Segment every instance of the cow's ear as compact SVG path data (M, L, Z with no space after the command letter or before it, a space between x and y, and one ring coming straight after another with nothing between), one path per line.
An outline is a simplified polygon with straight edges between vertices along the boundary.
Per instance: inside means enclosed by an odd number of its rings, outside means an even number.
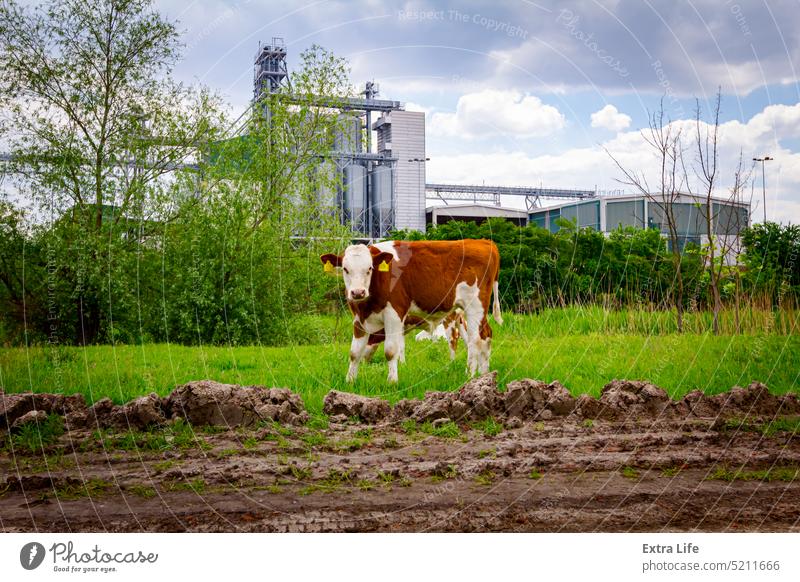
M376 270L380 272L387 272L390 270L390 266L391 262L394 258L392 253L388 252L382 252L373 255L373 265Z
M320 259L324 267L324 271L330 273L334 272L335 268L341 267L342 257L331 253L321 255Z

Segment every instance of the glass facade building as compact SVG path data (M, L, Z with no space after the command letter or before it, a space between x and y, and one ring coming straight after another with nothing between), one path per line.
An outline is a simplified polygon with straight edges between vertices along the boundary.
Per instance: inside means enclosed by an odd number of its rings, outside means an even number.
M669 226L665 212L671 208L681 250L688 245L702 245L708 241L708 207L706 199L682 193L669 203L661 203L644 196L599 197L595 199L578 201L534 210L529 213L529 223L554 233L561 229L564 218L580 228L589 228L602 232L609 233L620 227L651 228L657 229L665 236L669 236ZM742 230L749 225L749 204L720 199L711 201L711 229L714 236L737 237Z

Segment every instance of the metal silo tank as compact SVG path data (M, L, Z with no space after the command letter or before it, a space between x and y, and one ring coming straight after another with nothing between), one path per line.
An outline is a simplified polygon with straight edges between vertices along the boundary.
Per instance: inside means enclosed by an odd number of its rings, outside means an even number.
M339 152L350 153L361 152L361 119L359 115L351 114L341 114L339 117L334 140L334 149Z
M333 161L328 160L321 163L316 167L318 188L317 186L318 202L321 208L326 210L335 208L337 204L337 196L340 188L342 176L341 171Z
M365 167L357 164L350 164L344 168L344 191L345 207L348 217L356 231L363 232L365 227L365 223L367 204L367 175Z
M390 165L377 165L372 172L372 198L371 202L373 210L374 220L376 227L376 236L384 236L392 226L393 190L393 172Z

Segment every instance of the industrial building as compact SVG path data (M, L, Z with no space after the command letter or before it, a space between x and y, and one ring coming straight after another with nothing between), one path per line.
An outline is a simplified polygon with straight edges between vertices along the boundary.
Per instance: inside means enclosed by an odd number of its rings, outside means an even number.
M568 219L582 228L590 228L607 233L620 226L657 228L666 235L667 229L661 206L644 196L599 196L595 190L426 183L425 114L406 110L400 101L378 99L378 85L369 81L358 98L339 99L335 106L341 116L341 129L334 139L330 158L321 163L322 168L336 173L336 192L320 191L320 199L338 213L342 223L351 225L355 238L370 240L383 237L393 229L425 230L427 225L437 225L453 220L481 222L493 217L502 218L521 226L534 223L555 233L560 227L558 218ZM273 38L270 44L260 45L255 58L254 103L266 92L273 92L288 88L287 55L283 39ZM673 206L682 247L689 243L702 244L707 242L704 200L687 194L680 196ZM738 238L739 231L749 225L749 204L714 199L712 211L715 235ZM525 209L502 207L501 197L516 197L524 200ZM565 201L546 207L542 206L545 200ZM320 107L329 107L329 102L320 97ZM372 139L373 130L376 136L375 145Z
M490 218L500 218L519 226L526 226L528 222L528 211L473 203L471 204L462 204L435 206L431 206L426 209L426 223L430 226L437 226L452 221L474 222L480 225Z
M340 134L334 137L330 160L323 163L336 173L337 192L319 192L323 204L331 204L338 210L342 222L351 226L356 236L369 239L385 236L392 229L425 229L425 113L405 111L401 102L378 99L378 86L369 81L362 92L363 97L338 100L335 106L342 116ZM266 92L275 92L285 87L288 80L285 46L281 38L273 38L270 44L260 45L255 58L254 89L254 102ZM376 132L377 144L372 144L372 131ZM320 107L330 105L321 99Z
M425 230L428 218L435 217L436 223L456 219L468 219L471 213L474 220L500 215L520 225L527 222L526 211L500 208L500 196L522 196L529 209L538 206L544 198L568 199L594 197L595 191L436 184L426 184L426 165L425 114L406 110L400 101L378 99L378 85L368 81L359 98L351 98L337 101L336 106L342 116L341 133L334 139L330 159L323 162L324 170L336 171L336 192L320 191L320 199L339 213L342 223L351 225L356 238L372 239L382 237L394 229ZM287 52L282 39L274 37L270 44L260 44L254 60L254 103L265 94L288 88ZM472 211L461 205L459 210L449 202L473 202ZM428 213L434 202L444 206ZM330 105L321 97L320 106ZM372 131L376 134L376 144L372 143ZM488 201L492 206L479 206Z
M701 246L709 242L706 219L708 215L707 200L703 197L690 194L679 194L663 203L658 196L629 195L606 197L560 204L532 211L529 215L529 223L556 232L561 228L559 219L566 219L582 228L591 228L607 234L619 227L652 228L658 229L666 237L669 233L668 223L664 209L671 207L681 250L688 244ZM714 236L722 239L725 247L730 249L730 260L738 253L739 235L743 229L750 225L750 205L746 202L712 197L711 219Z

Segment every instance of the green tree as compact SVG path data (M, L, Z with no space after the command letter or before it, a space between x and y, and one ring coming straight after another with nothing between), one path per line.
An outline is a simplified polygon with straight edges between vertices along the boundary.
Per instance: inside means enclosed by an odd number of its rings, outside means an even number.
M767 296L772 304L779 304L787 294L796 298L800 295L800 225L782 225L770 222L753 225L742 232L742 244L744 248L742 259L745 266L744 284L751 294L759 293Z
M52 225L41 242L48 248L48 261L55 264L47 273L67 289L68 297L49 298L56 305L72 304L75 309L61 320L63 337L83 343L112 339L114 310L123 315L136 299L137 286L131 279L142 241L152 234L153 227L173 219L174 206L168 201L169 181L164 179L197 151L198 144L211 138L217 121L216 100L205 91L184 87L167 76L179 56L179 36L175 25L154 11L149 0L102 0L91 3L75 0L51 1L37 7L24 7L11 0L0 4L0 101L12 114L14 124L7 133L13 157L11 173L15 178L15 186L39 217Z
M670 243L669 248L672 259L674 280L670 286L671 302L676 312L676 327L679 333L683 331L683 318L686 296L686 282L683 275L683 260L676 210L681 194L687 187L688 180L685 167L681 127L671 123L665 114L662 97L658 110L649 115L649 127L640 132L642 139L651 153L658 169L650 179L639 170L627 167L607 150L606 151L620 171L623 176L620 182L632 187L640 194L647 198L650 205L656 211L660 230L666 235Z
M324 252L339 249L351 240L352 232L341 224L336 204L342 165L331 154L334 136L353 118L343 117L337 107L352 91L346 62L317 45L301 53L301 65L291 73L287 87L276 94L267 94L251 108L241 136L213 144L198 167L203 178L199 184L185 179L179 190L184 210L165 235L165 270L175 274L165 281L165 321L173 340L189 343L212 342L273 344L304 340L308 333L297 316L341 296L334 292L337 280L323 275L318 257Z

